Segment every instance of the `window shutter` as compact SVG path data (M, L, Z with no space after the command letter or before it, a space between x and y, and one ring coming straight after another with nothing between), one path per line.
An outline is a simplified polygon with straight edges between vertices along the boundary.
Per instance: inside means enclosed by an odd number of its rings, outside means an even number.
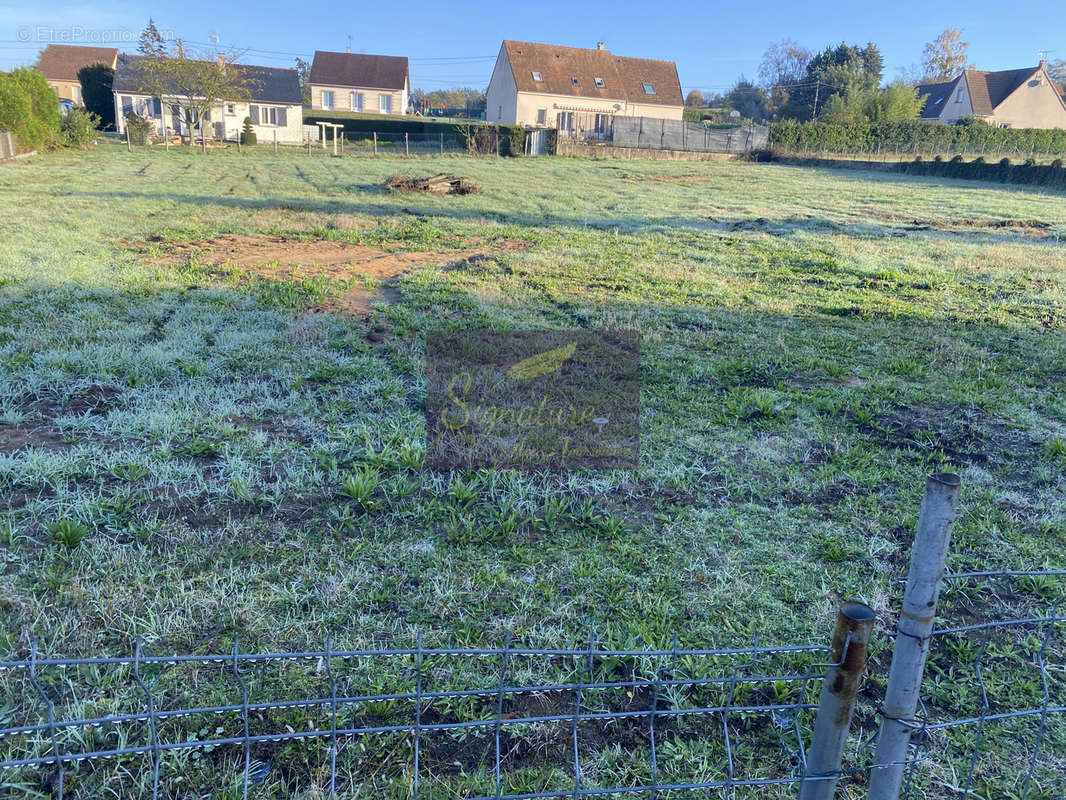
M283 127L287 126L287 109L283 107L277 110L277 125Z
M259 106L255 105L249 105L249 116L251 117L252 123L258 125L259 123Z
M133 101L131 96L122 96L122 112L123 116L127 116L129 114L133 111Z
M156 118L162 118L162 107L161 102L159 98L153 98L152 103L152 116Z

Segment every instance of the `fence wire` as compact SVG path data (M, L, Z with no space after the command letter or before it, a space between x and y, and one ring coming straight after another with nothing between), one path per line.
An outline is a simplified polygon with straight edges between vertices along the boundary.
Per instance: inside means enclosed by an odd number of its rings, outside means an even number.
M420 635L410 648L338 649L330 636L318 650L246 653L235 636L229 653L160 655L138 640L129 655L75 658L51 657L31 646L26 654L0 662L0 789L15 796L96 797L106 788L117 797L223 796L228 797L354 796L515 800L616 795L655 798L687 796L787 796L804 780L818 692L831 660L831 647L813 644L704 649L668 648L603 649L592 639L585 646L560 649L526 648L507 639L488 649L426 647ZM1061 571L949 574L941 603L956 623L934 631L902 797L1066 797L1066 643ZM871 769L880 691L874 678L887 674L889 646L872 660L842 774L841 790L858 798ZM998 612L1029 612L1034 596L1047 604L1048 612L979 619L992 597Z

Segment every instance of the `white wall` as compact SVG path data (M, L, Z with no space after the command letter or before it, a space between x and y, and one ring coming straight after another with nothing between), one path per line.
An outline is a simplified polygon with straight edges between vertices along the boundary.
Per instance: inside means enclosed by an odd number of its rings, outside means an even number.
M244 118L250 116L250 105L259 105L261 116L263 107L286 108L286 122L284 126L261 123L252 127L260 143L272 143L276 132L278 143L298 144L303 142L303 106L296 104L235 102L232 115L225 112L225 104L220 104L212 109L206 127L207 136L223 135L225 139L234 140L243 128ZM148 96L129 93L115 93L114 97L116 112L116 128L119 134L125 134L125 123L121 99L127 95L132 98L134 110L140 112L144 104L152 101ZM152 118L156 135L163 135L163 122L172 134L176 134L170 107L163 102L163 121L158 117ZM181 132L188 134L187 128L181 123Z
M486 93L486 121L501 124L516 124L518 99L518 93L511 68L504 48L502 44Z

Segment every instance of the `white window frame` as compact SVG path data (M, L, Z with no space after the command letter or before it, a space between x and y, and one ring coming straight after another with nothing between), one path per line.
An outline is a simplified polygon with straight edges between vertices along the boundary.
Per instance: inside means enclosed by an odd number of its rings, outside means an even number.
M277 119L279 107L273 106L259 106L259 113L260 125L266 127L278 127Z
M385 114L392 114L392 94L379 94L379 112Z
M224 103L224 116L236 116L236 103Z
M601 77L595 77L594 82L597 88L601 88L601 89L605 88L605 80Z
M321 103L323 110L335 110L335 92L331 90L322 90L321 95ZM327 101L327 96L328 98L328 104Z
M542 126L546 124L547 116L547 108L541 108L537 110L537 114L536 116L537 124Z
M645 94L654 96L656 94L656 90L654 84L650 82L642 82L642 86Z
M544 81L543 80L542 73L539 71L531 71L532 79L533 77L534 82L540 83Z
M353 112L363 112L365 105L365 100L364 93L353 91L350 94L350 110Z

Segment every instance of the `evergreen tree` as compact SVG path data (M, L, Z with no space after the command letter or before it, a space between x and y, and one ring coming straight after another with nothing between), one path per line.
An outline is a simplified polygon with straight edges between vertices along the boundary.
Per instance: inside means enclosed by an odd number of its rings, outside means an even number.
M95 63L79 69L77 76L82 88L82 94L85 107L99 118L100 127L105 130L112 127L115 121L115 110L112 89L114 71L109 65L102 63Z
M151 17L146 27L142 32L139 41L138 52L145 56L156 58L160 58L166 56L166 48L165 41L156 27Z

